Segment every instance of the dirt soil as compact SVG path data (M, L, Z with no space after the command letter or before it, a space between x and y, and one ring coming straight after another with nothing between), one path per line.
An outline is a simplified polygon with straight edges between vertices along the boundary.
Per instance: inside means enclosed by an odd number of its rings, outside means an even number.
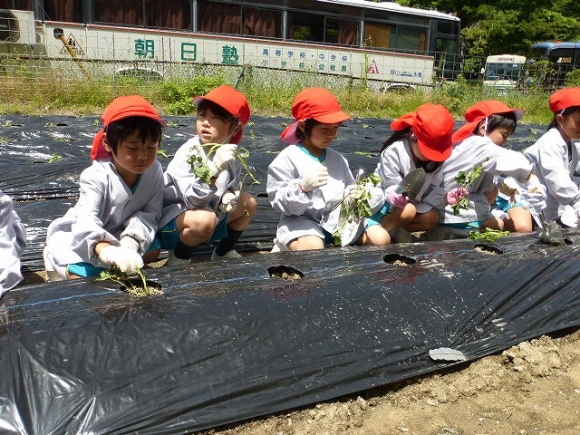
M253 420L240 425L203 432L203 435L340 435L344 434L363 435L517 435L580 435L580 329L560 336L543 337L517 345L501 353L481 359L456 369L382 388L367 391L358 395L335 401L317 404L311 407Z

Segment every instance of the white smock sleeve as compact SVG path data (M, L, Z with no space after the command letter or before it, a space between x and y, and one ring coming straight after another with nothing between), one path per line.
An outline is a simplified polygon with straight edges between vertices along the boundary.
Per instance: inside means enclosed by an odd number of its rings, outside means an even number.
M15 210L14 210L11 198L0 191L0 298L4 291L12 289L22 281L21 265L20 256L26 246L26 230Z

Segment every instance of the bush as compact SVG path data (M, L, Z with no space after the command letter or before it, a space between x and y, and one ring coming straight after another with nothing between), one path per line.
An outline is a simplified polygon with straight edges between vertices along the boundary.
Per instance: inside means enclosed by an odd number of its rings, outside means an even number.
M165 81L161 87L161 100L167 103L167 112L172 115L184 115L193 112L194 108L193 98L204 95L216 87L225 83L224 78L214 77L195 77L189 80L176 79Z

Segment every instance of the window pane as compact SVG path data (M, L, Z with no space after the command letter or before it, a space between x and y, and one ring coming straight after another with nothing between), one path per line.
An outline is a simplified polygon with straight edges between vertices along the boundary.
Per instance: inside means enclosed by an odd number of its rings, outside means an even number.
M325 38L325 42L330 43L335 43L354 46L358 45L359 26L357 21L336 19L332 18L327 18L326 21Z
M73 0L44 0L43 8L44 8L45 17L50 20L72 22L82 22L82 15L80 2Z
M95 22L119 24L139 26L143 26L144 22L143 17L143 4L142 0L94 0L95 16Z
M365 25L365 45L369 47L382 48L395 48L391 44L391 35L392 27L388 25L371 22L367 22Z
M174 29L191 30L191 22L190 3L188 0L184 0L168 2L162 2L155 0L146 0L146 6L147 26L152 27Z
M290 39L306 41L323 42L324 40L323 36L324 22L323 16L310 14L296 13L294 12L289 14Z
M199 1L199 24L198 28L203 32L221 33L228 34L240 34L241 30L241 6L207 1Z
M243 7L243 34L251 36L259 36L275 38L282 38L282 19L280 11L256 9L257 8Z
M423 29L419 29L407 27L399 26L397 29L397 35L396 48L399 50L411 51L416 52L424 52L426 45L426 34Z

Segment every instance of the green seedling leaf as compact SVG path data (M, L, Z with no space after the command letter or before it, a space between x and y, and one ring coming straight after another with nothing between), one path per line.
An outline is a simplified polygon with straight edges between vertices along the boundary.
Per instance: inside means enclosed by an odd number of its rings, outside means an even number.
M127 293L138 296L150 296L152 289L148 286L146 277L140 269L137 270L135 274L141 279L141 286L135 285L128 274L120 270L116 265L112 265L109 269L104 270L97 276L96 281L112 281L127 289Z
M340 221L345 226L355 220L359 220L371 216L372 212L370 202L372 198L371 189L381 183L383 179L375 173L372 173L367 177L362 178L356 183L356 187L335 207L341 206ZM335 246L342 246L342 241L341 232L345 229L340 226L333 235L333 242Z
M486 228L484 232L474 231L470 231L469 238L473 240L484 240L488 242L493 242L498 239L507 236L511 233L509 231L505 231L495 230L490 228Z

